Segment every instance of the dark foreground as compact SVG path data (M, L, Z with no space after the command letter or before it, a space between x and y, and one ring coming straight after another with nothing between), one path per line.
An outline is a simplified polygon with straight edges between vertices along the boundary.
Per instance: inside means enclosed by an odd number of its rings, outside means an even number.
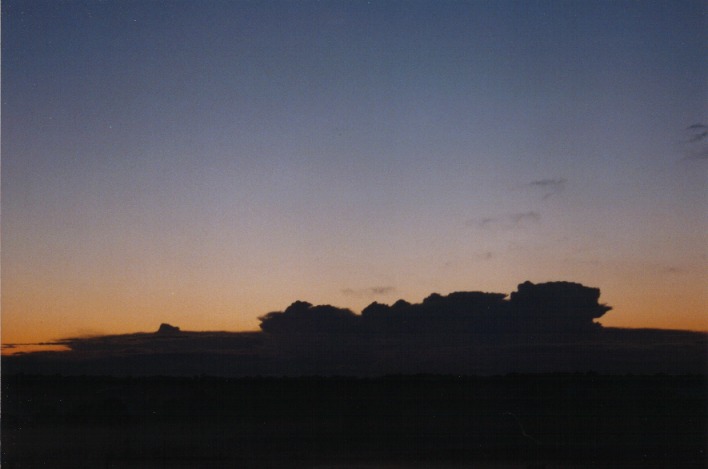
M44 467L61 468L118 468L355 467L427 468L438 467L550 467L706 467L708 391L706 376L604 376L588 374L559 374L469 378L420 376L373 378L133 378L2 376L2 467L7 469Z

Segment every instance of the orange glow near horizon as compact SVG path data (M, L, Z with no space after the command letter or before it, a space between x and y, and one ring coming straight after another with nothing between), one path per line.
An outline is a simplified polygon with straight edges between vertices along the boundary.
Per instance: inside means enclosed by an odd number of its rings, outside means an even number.
M80 301L61 291L48 288L31 296L24 296L13 290L3 296L2 344L28 344L49 343L66 338L156 331L160 323L165 322L178 326L183 330L200 331L259 331L258 317L270 311L282 310L295 300L302 299L318 304L329 303L358 312L372 300L366 298L332 297L319 300L302 295L283 293L277 299L268 299L266 290L259 292L262 306L234 295L230 300L245 307L229 307L224 299L208 303L204 295L186 295L156 297L116 298L116 305L108 304L96 295L87 295ZM682 284L685 288L681 291L676 290L676 284L669 291L637 289L624 291L601 287L600 301L614 308L599 320L605 327L655 328L708 331L708 318L704 312L705 300L701 295L689 294L696 291L697 285ZM4 348L1 353L10 354L35 350L51 350L45 345L23 345L16 348ZM391 304L400 297L412 302L419 302L432 291L411 296L398 292L383 302ZM680 310L680 315L671 313Z

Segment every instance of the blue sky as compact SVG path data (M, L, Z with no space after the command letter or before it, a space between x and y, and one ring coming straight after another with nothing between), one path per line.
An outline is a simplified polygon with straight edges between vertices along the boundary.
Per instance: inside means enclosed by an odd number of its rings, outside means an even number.
M521 281L571 280L602 288L603 299L615 307L603 322L617 325L708 329L706 310L707 183L705 126L706 118L706 9L703 2L180 2L8 1L2 3L2 335L21 341L86 333L149 330L165 320L189 329L255 329L258 316L298 299L360 309L371 301L419 300L433 291L478 290L509 292Z

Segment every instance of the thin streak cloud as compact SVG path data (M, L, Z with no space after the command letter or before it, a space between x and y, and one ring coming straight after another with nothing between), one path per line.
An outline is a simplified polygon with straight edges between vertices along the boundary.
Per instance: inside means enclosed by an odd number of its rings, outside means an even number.
M551 197L564 191L567 180L564 178L548 178L546 179L534 180L528 184L530 187L539 189L543 191L543 201Z
M694 135L690 138L690 142L691 141L699 140L705 138L708 134L708 126L700 123L696 123L685 128Z
M510 218L514 228L520 228L528 225L537 223L541 220L541 216L539 212L533 211L528 211L530 212L519 213L511 215Z
M347 288L342 290L342 293L347 296L356 297L370 297L383 296L388 295L395 292L396 288L392 286L375 286L371 287L358 289Z
M540 213L536 211L526 211L507 215L499 217L489 217L475 218L467 220L466 226L483 230L494 230L505 231L517 229L522 229L540 222L542 217Z
M708 146L706 143L706 139L708 136L708 126L701 123L696 123L686 128L687 135L686 140L686 150L687 155L682 159L687 160L708 160Z

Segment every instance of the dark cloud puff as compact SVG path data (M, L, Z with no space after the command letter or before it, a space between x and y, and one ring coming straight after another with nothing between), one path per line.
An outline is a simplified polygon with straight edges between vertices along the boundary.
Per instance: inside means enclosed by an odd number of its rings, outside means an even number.
M305 333L316 334L346 332L353 331L356 327L357 316L351 310L327 305L314 306L308 302L296 301L282 312L272 312L260 317L262 330L266 332L280 333L284 332L295 333Z

